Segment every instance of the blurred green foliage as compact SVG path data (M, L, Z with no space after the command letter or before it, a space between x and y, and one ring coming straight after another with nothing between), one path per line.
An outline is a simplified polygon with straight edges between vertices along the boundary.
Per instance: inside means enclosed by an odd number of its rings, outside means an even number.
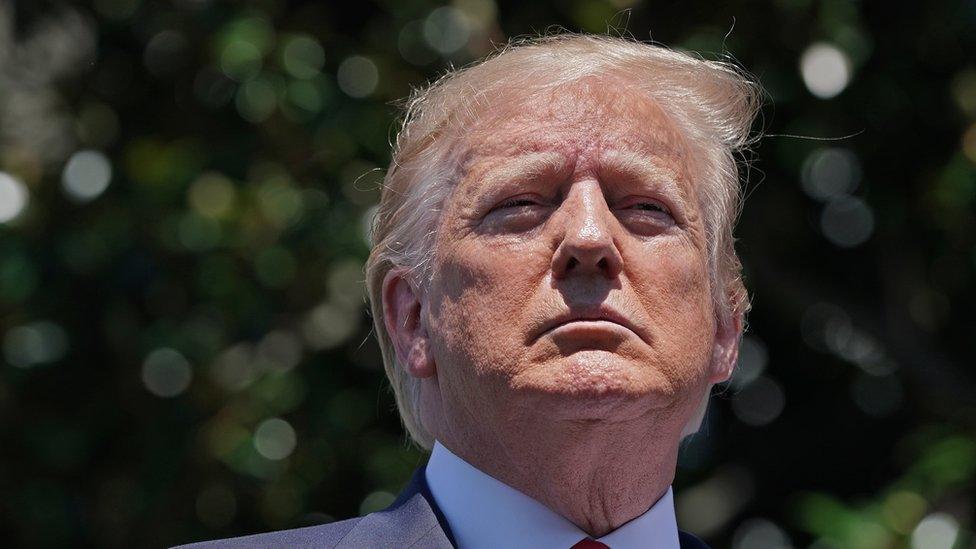
M721 547L962 548L973 543L976 494L975 266L976 262L976 1L912 3L802 0L667 3L635 0L583 0L522 3L487 0L331 2L271 0L94 0L89 3L29 1L0 3L0 437L0 529L11 544L33 546L157 546L304 525L370 512L387 505L425 456L404 439L365 308L362 266L368 251L367 227L389 153L398 99L449 67L469 63L511 37L561 29L628 34L742 63L769 91L762 126L767 136L743 165L749 198L737 234L754 305L737 375L714 400L705 427L683 449L676 487L679 524Z

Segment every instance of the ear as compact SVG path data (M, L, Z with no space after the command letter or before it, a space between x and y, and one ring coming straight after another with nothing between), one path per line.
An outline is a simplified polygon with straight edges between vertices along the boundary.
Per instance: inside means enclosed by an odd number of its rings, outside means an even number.
M717 319L715 339L709 382L713 384L727 381L731 376L737 361L740 341L742 333L742 325L743 319L741 313L734 313L725 319Z
M382 289L383 311L384 323L397 355L397 361L412 376L419 378L431 377L437 372L431 351L429 335L422 319L423 308L425 304L419 293L405 276L406 268L393 268L384 278Z

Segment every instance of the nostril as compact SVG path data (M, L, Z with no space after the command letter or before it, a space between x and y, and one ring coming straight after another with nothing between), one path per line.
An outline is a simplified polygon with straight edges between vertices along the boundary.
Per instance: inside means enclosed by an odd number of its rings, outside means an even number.
M604 257L599 260L597 265L599 269L604 270L604 271L609 270L609 266L606 258Z
M575 257L571 257L567 263L566 268L567 271L573 268L578 262L578 261Z

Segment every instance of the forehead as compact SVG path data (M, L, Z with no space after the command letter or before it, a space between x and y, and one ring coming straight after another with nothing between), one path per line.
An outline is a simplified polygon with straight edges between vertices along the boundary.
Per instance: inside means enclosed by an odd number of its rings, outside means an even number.
M528 95L515 91L499 94L493 103L475 115L475 120L464 129L464 135L459 139L461 168L465 170L485 159L511 157L545 151L559 153L568 158L598 157L609 151L625 151L654 158L674 172L687 173L687 142L658 104L632 84L605 77L599 78L592 77Z

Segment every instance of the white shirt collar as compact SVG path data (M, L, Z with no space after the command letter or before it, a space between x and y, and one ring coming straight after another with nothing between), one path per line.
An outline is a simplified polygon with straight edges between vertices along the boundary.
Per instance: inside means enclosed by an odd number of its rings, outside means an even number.
M532 498L477 469L454 454L436 440L425 473L431 493L447 520L460 549L473 549L502 547L513 548L568 549L588 535L571 522ZM665 494L646 512L597 540L614 549L678 549L679 545L672 491L670 485Z

